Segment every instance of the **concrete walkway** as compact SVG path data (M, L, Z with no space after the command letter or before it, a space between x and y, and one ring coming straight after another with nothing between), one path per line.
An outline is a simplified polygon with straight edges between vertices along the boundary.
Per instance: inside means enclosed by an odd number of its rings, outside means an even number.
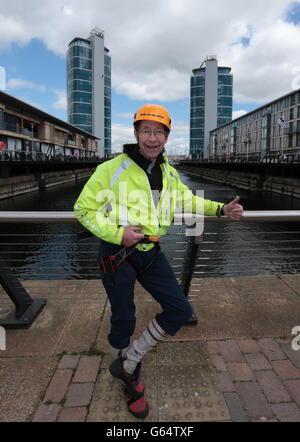
M258 421L300 421L300 351L293 350L292 345L300 346L300 337L292 336L292 329L300 324L300 274L256 277L194 280L190 294L198 320L198 326L184 326L175 338L169 338L146 356L143 362L141 378L146 387L146 395L151 408L146 422ZM119 381L111 377L108 370L111 359L107 338L109 327L109 307L101 281L24 281L23 285L33 298L45 297L49 302L29 330L6 330L6 351L0 351L0 422L39 421L141 422L128 413ZM139 335L161 307L137 284L136 289L137 321L135 336ZM11 302L2 289L0 293L0 316L11 308Z

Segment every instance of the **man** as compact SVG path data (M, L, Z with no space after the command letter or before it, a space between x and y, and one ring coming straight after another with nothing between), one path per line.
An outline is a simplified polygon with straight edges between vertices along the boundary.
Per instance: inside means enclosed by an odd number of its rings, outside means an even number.
M115 359L110 366L111 375L122 380L125 397L129 411L138 418L146 418L149 408L144 393L144 387L139 378L141 361L145 354L167 335L174 336L190 317L192 312L189 304L157 242L158 238L165 235L172 221L175 207L186 210L184 203L188 194L191 211L196 212L197 207L197 199L180 180L177 170L169 165L164 150L171 128L171 119L168 111L162 106L147 104L139 109L134 118L134 133L137 144L124 146L124 153L113 159L100 165L86 184L74 207L76 217L84 226L101 239L100 248L101 278L111 304L111 329L108 338ZM148 325L140 337L130 345L130 340L135 328L134 284L136 280L160 303L162 310ZM224 215L238 221L242 215L243 209L236 197L232 202L226 205L208 200L202 200L205 215ZM116 266L115 260L123 247L134 248L129 257ZM116 272L107 273L108 266Z

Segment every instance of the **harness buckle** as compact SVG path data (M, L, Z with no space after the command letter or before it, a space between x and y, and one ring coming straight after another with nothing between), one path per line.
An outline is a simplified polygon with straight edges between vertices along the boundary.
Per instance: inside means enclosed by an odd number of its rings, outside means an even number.
M158 242L161 237L159 236L147 236L147 238L148 238L150 242Z

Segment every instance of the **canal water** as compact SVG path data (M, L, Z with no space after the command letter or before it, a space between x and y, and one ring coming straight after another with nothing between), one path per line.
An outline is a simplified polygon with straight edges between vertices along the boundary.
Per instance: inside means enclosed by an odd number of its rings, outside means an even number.
M204 278L211 277L231 277L300 272L300 223L206 223L203 240L194 271L194 277ZM79 241L78 233L85 230L79 223L71 224L27 224L0 224L0 254L20 279L99 279L99 270L96 263L99 241L95 236ZM300 210L300 200L268 193L240 191L226 186L204 183L186 173L180 172L181 180L193 191L203 190L205 199L228 202L238 194L245 210ZM71 211L85 181L55 187L44 191L34 192L8 199L0 200L0 211ZM172 226L168 234L161 242L162 248L169 260L177 277L180 278L187 259L187 239L184 233L186 226Z

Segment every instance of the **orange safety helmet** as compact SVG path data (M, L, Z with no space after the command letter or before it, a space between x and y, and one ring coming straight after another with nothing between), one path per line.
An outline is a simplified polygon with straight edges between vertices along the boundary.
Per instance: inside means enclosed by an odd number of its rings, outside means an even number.
M138 110L134 117L134 121L133 124L137 123L138 121L147 120L155 121L163 124L167 127L170 132L171 128L171 118L169 113L166 108L162 106L153 104L145 104Z

